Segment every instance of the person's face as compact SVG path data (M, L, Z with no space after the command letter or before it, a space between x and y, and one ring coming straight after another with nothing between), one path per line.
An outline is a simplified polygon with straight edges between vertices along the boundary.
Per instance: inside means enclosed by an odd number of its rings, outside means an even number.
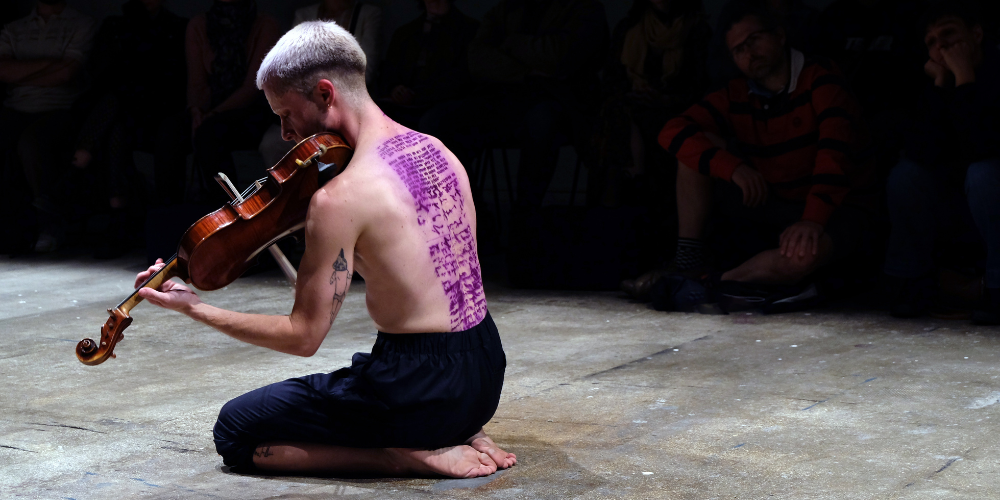
M760 80L776 71L783 61L785 37L782 29L766 30L756 17L749 16L734 25L726 34L726 43L735 63L744 75L755 80Z
M925 44L928 49L930 59L939 64L945 65L944 57L942 51L947 49L956 44L966 42L970 48L979 49L983 36L982 28L978 25L970 29L962 19L955 17L948 17L940 20L928 27L925 37Z
M424 0L425 9L427 13L433 15L438 16L443 15L447 13L450 7L449 0Z
M141 0L141 2L149 13L157 13L162 5L162 0Z
M323 103L315 101L308 96L294 90L290 90L278 96L268 85L264 85L264 92L272 110L280 119L282 138L287 141L298 142L307 137L326 130L325 122L327 106Z

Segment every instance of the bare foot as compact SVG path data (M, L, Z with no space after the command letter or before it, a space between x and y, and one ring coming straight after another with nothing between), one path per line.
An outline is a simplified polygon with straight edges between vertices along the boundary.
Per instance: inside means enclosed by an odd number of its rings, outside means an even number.
M393 462L397 463L399 468L418 474L433 474L456 478L467 478L487 476L496 472L497 466L488 454L478 451L467 445L450 447L433 450L403 449L402 448L386 449Z
M481 452L487 454L497 466L498 468L503 469L509 468L517 463L516 454L506 452L498 447L489 436L485 432L483 428L464 443Z

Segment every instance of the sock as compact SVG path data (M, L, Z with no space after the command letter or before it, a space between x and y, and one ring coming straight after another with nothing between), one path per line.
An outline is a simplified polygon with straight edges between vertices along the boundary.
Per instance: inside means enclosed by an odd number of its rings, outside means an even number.
M704 244L701 240L686 238L678 238L675 259L675 266L678 271L685 271L699 267L704 264Z

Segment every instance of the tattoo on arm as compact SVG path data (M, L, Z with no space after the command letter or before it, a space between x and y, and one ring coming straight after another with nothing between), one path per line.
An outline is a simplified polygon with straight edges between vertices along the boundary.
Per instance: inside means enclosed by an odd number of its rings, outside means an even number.
M254 456L258 458L265 458L275 455L270 450L270 446L262 446L258 447L254 453Z
M333 272L331 275L329 284L334 286L333 306L330 319L332 323L336 315L343 304L350 282L352 278L352 274L348 268L348 264L345 257L343 248L341 249L339 255L333 265Z

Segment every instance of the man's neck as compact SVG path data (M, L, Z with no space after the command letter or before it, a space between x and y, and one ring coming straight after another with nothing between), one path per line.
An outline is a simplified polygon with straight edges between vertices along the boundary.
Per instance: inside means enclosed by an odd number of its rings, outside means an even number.
M54 4L47 4L40 2L38 2L36 7L38 15L44 20L48 20L52 17L60 14L64 10L66 6L65 2Z
M342 14L353 7L354 3L352 0L324 0L321 9L327 16L334 17L340 16Z
M786 51L782 63L778 65L776 70L761 80L757 81L757 84L774 93L778 93L789 87L791 75L791 59Z
M392 122L372 100L366 99L364 103L358 108L345 113L339 128L339 131L349 145L356 149L360 140L362 135L369 136L372 130L390 127Z

